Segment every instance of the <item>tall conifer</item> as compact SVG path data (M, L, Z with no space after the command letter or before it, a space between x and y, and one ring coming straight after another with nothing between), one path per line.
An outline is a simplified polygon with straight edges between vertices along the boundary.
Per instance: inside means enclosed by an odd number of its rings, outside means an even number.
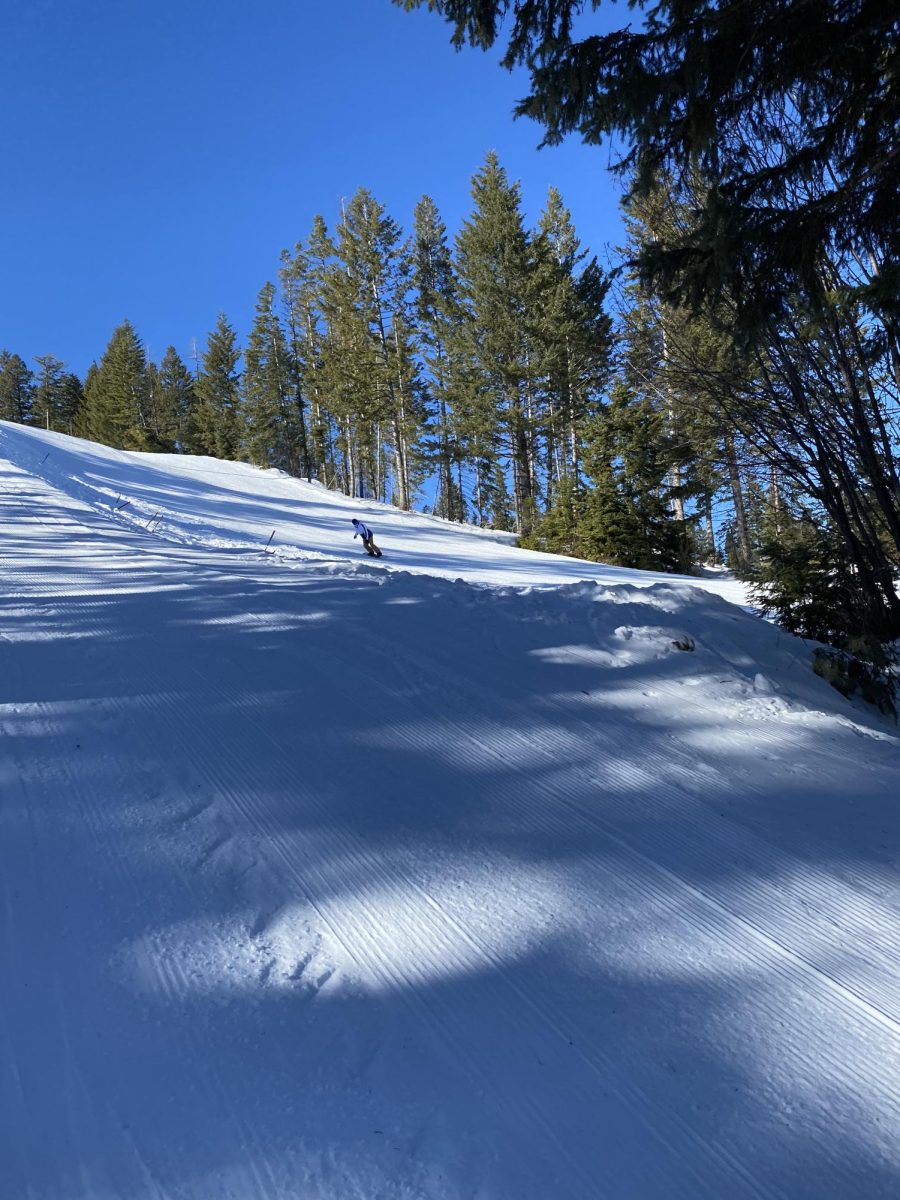
M62 382L65 366L63 362L49 354L35 357L35 361L38 367L31 407L31 421L48 429L56 429L59 425L59 412L62 393Z
M194 438L200 452L224 459L237 459L240 455L244 432L240 408L240 376L236 368L241 354L236 335L224 314L220 313L215 328L208 336L206 349L202 356L201 370L194 389L197 398L194 427Z
M465 501L460 477L464 452L454 418L458 402L461 398L465 379L461 358L460 331L463 315L446 228L432 199L425 195L416 207L414 217L413 276L415 315L429 391L434 405L436 425L431 456L437 470L439 485L435 513L450 520L463 521L465 517Z
M477 409L471 415L477 423L486 424L489 410L494 428L485 445L484 432L476 431L477 451L481 463L479 487L487 486L500 453L511 464L517 529L527 534L534 520L535 487L534 418L534 337L529 325L533 262L530 241L522 219L519 184L511 184L493 151L471 183L475 208L457 236L457 270L467 314L470 353L480 378Z
M276 466L293 474L299 474L302 461L304 440L300 421L301 411L297 404L296 373L280 321L274 310L275 286L267 282L259 293L255 319L245 353L245 369L242 382L244 408L245 442L250 461L262 466Z
M64 432L71 434L75 432L78 416L84 401L84 392L82 383L78 375L72 372L65 372L60 380L58 411L59 428Z
M564 490L567 496L577 492L581 477L581 450L586 423L596 409L608 380L612 345L611 323L604 306L609 283L594 257L585 263L587 252L582 250L571 217L558 190L552 187L534 239L533 312L540 394L543 404L540 421L545 443L545 470L547 507L553 507L556 494ZM571 480L572 488L562 489L563 480Z
M183 453L196 453L193 439L194 381L192 374L173 346L168 346L159 368L160 408L166 415L167 426L171 431L171 438L175 448Z
M19 355L3 349L0 353L0 419L17 422L25 422L29 420L34 391L33 374Z
M133 326L126 319L114 332L96 370L86 380L84 406L78 422L79 429L92 439L122 449L146 450L153 444L147 421L147 367L144 347Z

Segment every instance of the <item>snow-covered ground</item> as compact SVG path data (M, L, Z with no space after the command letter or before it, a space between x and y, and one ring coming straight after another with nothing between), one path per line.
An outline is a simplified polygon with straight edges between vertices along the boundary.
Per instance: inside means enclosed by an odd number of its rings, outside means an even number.
M900 743L893 728L844 701L809 671L807 647L714 593L741 594L729 580L671 580L516 550L505 538L349 500L274 473L204 459L133 455L0 422L0 1200L851 1200L900 1196ZM362 560L348 517L369 519L386 554L378 565Z
M648 586L656 582L672 583L673 576L625 570L549 554L525 553L515 547L515 535L450 524L437 518L404 512L378 503L354 500L278 472L207 458L125 453L76 439L0 422L2 451L27 470L71 496L97 508L123 526L152 530L157 539L238 554L268 549L272 558L286 565L325 559L345 570L348 560L361 555L359 539L353 545L352 517L363 518L374 530L377 543L388 550L384 566L427 575L495 585L550 586L581 580ZM703 581L705 587L738 603L744 600L743 586L736 581L713 575Z

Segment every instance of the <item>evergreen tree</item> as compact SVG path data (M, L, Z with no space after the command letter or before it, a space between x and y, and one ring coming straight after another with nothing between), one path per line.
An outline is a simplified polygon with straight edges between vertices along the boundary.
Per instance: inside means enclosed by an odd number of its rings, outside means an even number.
M31 406L31 419L33 423L38 424L47 429L55 429L59 427L59 419L62 396L62 386L65 364L52 355L45 355L34 358L38 366Z
M377 423L380 416L370 333L360 298L360 278L347 261L350 251L345 247L343 262L338 259L336 246L321 222L318 228L320 273L318 280L317 304L321 325L315 337L316 364L315 375L317 393L323 410L328 413L335 426L332 442L333 474L347 495L381 495L376 449Z
M637 569L680 570L686 560L684 524L674 518L663 415L649 399L631 393L623 383L615 384L608 408L595 418L585 460L594 487L587 491L577 528L583 556Z
M93 360L86 373L82 390L82 400L75 415L74 428L75 435L88 440L92 439L90 414L91 404L90 398L94 393L96 385L96 380L99 370L97 362Z
M0 419L22 423L29 420L34 392L33 375L22 358L17 354L2 349L0 353Z
M585 509L587 490L576 482L572 476L563 475L556 484L553 502L537 522L531 534L520 539L520 544L527 548L573 556L597 556L601 561L603 556L598 543L599 529L591 530ZM602 526L603 514L598 511L597 520Z
M868 631L866 602L841 539L821 513L814 513L807 499L793 498L784 506L777 526L768 512L760 525L757 562L749 574L753 598L764 613L774 616L780 625L799 636L843 647L854 636Z
M150 359L147 363L145 379L145 394L143 409L148 449L157 452L173 452L175 447L174 413L167 408L167 399L161 388L159 367Z
M207 346L202 356L202 368L194 386L196 401L192 438L199 452L223 459L237 459L240 455L244 432L240 408L240 376L236 369L240 354L235 332L229 324L224 314L219 314L215 329L208 335Z
M77 428L81 435L120 449L145 450L152 446L152 438L147 421L147 364L143 345L132 325L126 319L114 332L98 367L90 372L85 383L84 403L77 419Z
M457 273L467 318L465 324L470 359L478 378L478 389L469 396L468 431L477 457L487 467L487 476L479 475L477 487L487 487L502 446L505 459L511 464L517 530L528 534L535 516L535 342L529 325L533 263L530 241L522 220L519 184L511 184L493 151L471 184L475 208L457 236Z
M873 2L786 0L634 0L630 7L647 12L643 23L576 38L576 19L584 0L395 0L409 9L426 2L454 25L454 42L492 47L511 8L512 18L503 66L529 69L532 92L516 109L546 126L545 142L555 143L573 131L593 145L611 136L625 143L621 169L631 172L636 193L652 188L663 169L677 176L699 169L711 185L680 243L645 247L640 254L644 271L688 285L696 298L707 298L724 284L733 290L750 321L783 310L786 297L809 283L821 247L834 247L839 257L878 261L876 276L858 285L889 325L896 348L899 318L900 264L894 248L900 243L900 165L896 152L896 132L900 124L900 26L895 5Z
M393 402L391 426L395 463L392 503L408 510L428 471L428 456L420 442L422 432L428 425L427 390L423 382L417 354L418 334L410 322L406 306L396 308L392 311L385 352Z
M61 431L71 434L75 432L79 414L84 401L84 392L81 381L77 374L70 372L65 372L60 381L57 417Z
M580 246L572 221L559 192L552 187L534 239L535 264L534 293L535 331L543 411L541 425L546 447L545 471L547 507L552 507L557 490L571 495L579 484L581 449L586 423L595 411L609 375L612 344L610 319L604 307L609 285L595 258L581 266L587 256ZM563 480L572 480L572 488L562 488Z
M294 367L280 322L274 310L275 286L267 282L259 293L254 323L246 349L243 388L245 443L250 461L260 466L275 466L294 474L299 473L303 451L303 436L300 421L301 411L296 403L297 387Z
M325 480L332 457L327 414L323 412L317 380L320 333L319 297L325 264L333 252L323 218L316 216L307 247L299 240L292 254L282 250L279 274L286 331L287 347L293 370L294 398L300 473L310 479L315 476Z
M465 502L461 480L464 448L455 417L465 386L464 368L460 356L460 328L463 316L446 229L431 198L425 195L415 209L414 221L413 278L415 314L427 379L427 387L433 404L436 426L426 439L426 450L437 470L439 485L434 513L451 520L465 520Z
M158 377L159 407L172 447L183 453L199 453L194 443L193 426L195 400L193 375L173 346L169 346L160 364Z
M323 312L323 298L329 267L334 260L335 249L322 216L316 216L304 251L302 305L304 328L302 349L297 356L306 394L309 398L311 455L314 463L319 465L322 480L330 486L336 479L339 453L335 449L340 437L335 415L328 410L324 383L323 332L327 327Z
M336 231L333 260L324 270L320 299L324 330L320 343L319 383L328 400L328 406L342 424L342 442L348 490L385 498L393 494L401 508L411 507L413 488L413 441L420 423L420 397L409 347L407 305L409 286L409 257L398 225L366 189L360 189L347 205Z

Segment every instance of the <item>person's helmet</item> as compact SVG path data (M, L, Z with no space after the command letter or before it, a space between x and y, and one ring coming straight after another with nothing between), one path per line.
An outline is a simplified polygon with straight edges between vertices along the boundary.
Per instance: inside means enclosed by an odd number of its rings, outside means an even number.
M358 519L354 518L350 520L352 521L350 522L356 525L359 523Z

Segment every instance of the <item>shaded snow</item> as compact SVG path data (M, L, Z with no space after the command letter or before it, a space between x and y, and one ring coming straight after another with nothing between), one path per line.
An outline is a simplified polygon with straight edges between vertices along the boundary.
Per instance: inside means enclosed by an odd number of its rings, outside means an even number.
M208 460L129 454L0 423L0 1183L3 1200L397 1200L624 1200L895 1197L900 1189L899 741L891 727L851 707L810 672L806 647L714 593L741 594L729 581L673 580L518 551L504 539L344 498L271 472ZM361 561L348 516L361 514L386 549L380 565ZM274 527L276 554L261 554Z

